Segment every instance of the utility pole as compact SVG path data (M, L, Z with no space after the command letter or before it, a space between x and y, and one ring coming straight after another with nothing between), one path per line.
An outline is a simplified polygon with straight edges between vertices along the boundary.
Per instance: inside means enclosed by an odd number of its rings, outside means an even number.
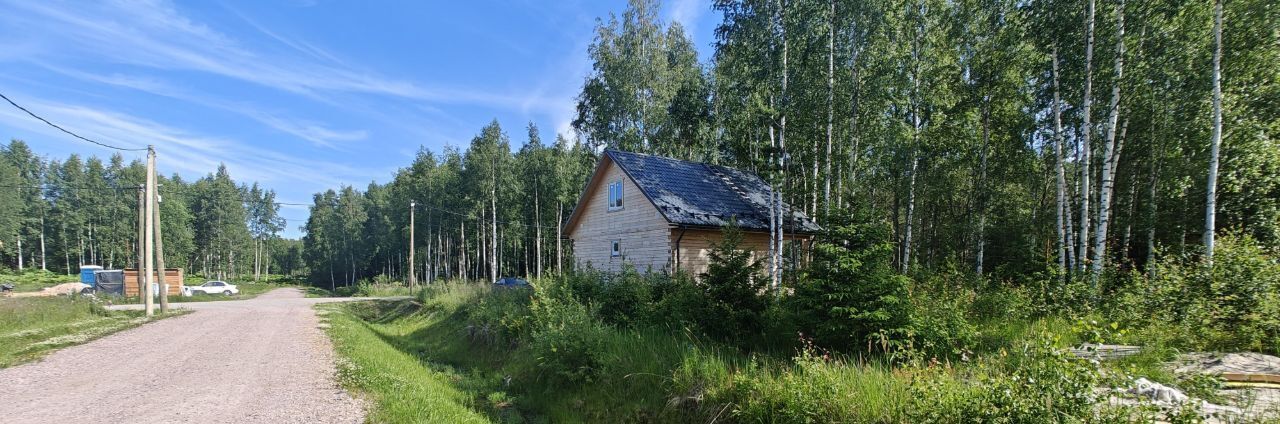
M138 294L141 302L145 292L144 268L145 258L145 234L146 192L145 183L138 186L138 231L137 246L136 281L138 288Z
M410 220L409 254L409 286L411 295L416 284L415 261L414 219L416 206L416 201L411 201Z
M148 146L146 169L146 189L149 194L145 196L144 209L145 225L144 242L145 282L144 286L145 292L144 303L146 317L154 316L154 299L151 292L154 281L154 234L155 185L154 160L154 146Z
M168 285L166 280L165 269L166 271L164 256L159 203L162 200L159 195L158 190L152 192L152 199L156 206L153 210L155 249L155 256L157 264L160 290L159 294L160 302L160 310L162 314L169 312L168 289ZM154 155L150 158L152 171L155 172L155 160ZM150 177L153 181L157 178L153 173Z

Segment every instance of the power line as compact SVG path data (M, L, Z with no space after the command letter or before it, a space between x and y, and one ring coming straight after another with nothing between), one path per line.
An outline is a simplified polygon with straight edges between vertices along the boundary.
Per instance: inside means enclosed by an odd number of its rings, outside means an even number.
M50 190L76 190L99 191L139 190L139 187L98 187L76 186L44 185L0 185L0 187L6 188L23 189Z
M146 151L148 148L124 148L111 145L90 139L79 135L53 123L46 119L35 114L29 110L18 104L0 92L0 97L5 100L16 108L41 121L48 125L74 137L100 146L123 151Z
M469 214L465 214L437 208L424 204L419 203L419 205L425 208L434 210L439 212L452 214L466 218L480 220L483 218L474 217ZM527 224L519 222L513 222L500 220L496 220L497 223L505 225L515 225L527 227L539 227L551 229L559 228L556 226L551 226L531 224Z

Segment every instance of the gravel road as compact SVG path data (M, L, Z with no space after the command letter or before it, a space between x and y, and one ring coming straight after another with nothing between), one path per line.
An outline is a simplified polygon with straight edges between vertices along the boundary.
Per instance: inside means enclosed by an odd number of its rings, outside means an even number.
M305 298L299 289L278 289L249 300L174 304L196 311L188 315L158 321L51 354L39 362L0 370L0 422L9 423L359 423L364 419L363 405L335 383L334 355L328 337L317 326L319 321L312 308L315 303L347 299Z

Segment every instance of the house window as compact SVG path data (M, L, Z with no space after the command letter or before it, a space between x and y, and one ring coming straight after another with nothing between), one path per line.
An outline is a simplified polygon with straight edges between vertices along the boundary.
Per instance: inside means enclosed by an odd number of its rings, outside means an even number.
M623 208L623 186L621 180L617 180L609 184L609 189L608 210L612 211L615 210L619 210Z
M611 240L611 257L620 257L621 253L620 240Z

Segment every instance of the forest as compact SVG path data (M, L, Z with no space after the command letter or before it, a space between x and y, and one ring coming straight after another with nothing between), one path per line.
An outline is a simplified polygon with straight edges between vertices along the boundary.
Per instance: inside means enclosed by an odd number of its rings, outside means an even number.
M705 62L680 24L662 21L657 1L633 0L625 12L600 19L588 55L593 65L578 96L573 131L546 146L530 122L526 139L490 122L464 147L422 152L389 183L317 193L303 244L312 279L375 294L380 285L402 285L410 268L425 285L414 299L353 304L327 315L337 351L352 362L339 373L376 403L372 418L390 422L428 418L454 422L1146 422L1272 422L1280 407L1212 372L1173 370L1191 352L1280 354L1280 148L1275 139L1280 126L1280 11L1265 1L776 0L719 0L714 54ZM808 252L791 245L759 261L744 251L732 226L712 250L708 272L697 275L570 269L572 253L559 232L594 164L606 148L708 162L753 171L775 187L783 202L803 210L825 228ZM1150 380L1205 402L1159 404L1133 393ZM484 283L509 275L531 276L532 290L509 290ZM406 227L414 216L415 267L407 266ZM1133 353L1109 359L1100 354L1102 344L1120 345Z
M1048 275L1091 279L1109 271L1144 270L1157 256L1203 255L1206 237L1222 229L1245 234L1270 247L1280 238L1280 149L1274 138L1280 125L1280 50L1276 49L1276 10L1262 0L1223 3L1220 21L1208 2L912 1L717 1L713 8L723 15L710 61L701 63L691 40L678 23L662 22L656 1L634 1L624 13L601 20L588 53L593 65L578 97L573 130L549 144L539 139L535 124L513 133L495 121L482 128L468 146L423 151L387 183L317 193L303 245L312 276L340 286L379 275L405 280L409 205L417 201L418 280L492 277L487 265L495 255L500 275L535 276L564 269L568 252L558 232L603 147L721 164L754 171L778 188L785 202L800 207L823 224L846 218L889 225L894 264L902 273L921 275L954 268L991 281L1024 282Z
M137 263L139 191L145 177L145 166L141 158L127 162L118 152L107 159L73 154L64 159L48 158L33 152L24 141L14 140L0 148L0 234L6 234L0 245L5 267L17 271L39 269L61 274L78 273L80 265L99 265L108 269L133 268ZM234 181L224 166L191 183L177 175L159 176L161 224L169 265L211 278L258 278L269 273L288 274L302 271L300 243L279 237L287 221L279 215L280 207L273 190Z

